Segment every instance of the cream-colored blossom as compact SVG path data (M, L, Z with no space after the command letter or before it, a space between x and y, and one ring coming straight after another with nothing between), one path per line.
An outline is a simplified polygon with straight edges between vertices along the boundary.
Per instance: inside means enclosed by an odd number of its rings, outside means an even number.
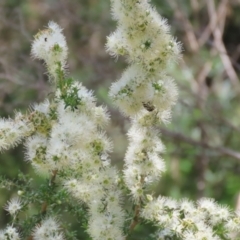
M5 207L5 209L10 215L15 216L21 209L23 205L21 199L17 197L14 198L10 199L12 200L9 200Z
M65 38L63 34L62 35L62 30L57 24L53 22L49 22L48 27L45 29L41 31L40 30L36 36L35 34L35 38L32 45L32 55L36 58L43 59L46 63L50 76L54 79L56 78L56 71L58 68L60 63L60 69L64 70L65 66L66 66L66 62L68 51L68 50Z

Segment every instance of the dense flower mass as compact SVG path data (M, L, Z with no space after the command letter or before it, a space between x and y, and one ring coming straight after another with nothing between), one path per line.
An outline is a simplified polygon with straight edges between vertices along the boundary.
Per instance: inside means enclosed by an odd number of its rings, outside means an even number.
M57 220L53 218L49 217L51 218L45 219L42 221L41 225L36 226L33 232L33 239L36 240L54 240L52 239L59 240L64 240L64 237L60 230L60 226Z
M171 108L176 102L178 94L173 79L167 75L166 70L167 65L178 60L181 48L179 44L175 41L169 33L169 28L165 20L159 16L155 9L146 1L116 1L112 0L112 10L113 16L118 22L118 29L108 37L107 45L107 49L112 56L125 55L130 65L124 72L119 80L111 85L110 95L123 113L131 117L132 121L132 126L129 131L129 146L125 158L124 180L127 186L130 190L135 201L140 202L144 197L144 191L149 184L158 179L165 168L165 164L160 155L163 151L164 147L159 137L157 126L162 123L169 123L171 116Z
M240 229L240 216L230 212L227 208L218 204L212 199L202 198L196 204L185 199L179 202L173 200L165 197L159 197L158 199L149 202L141 213L144 218L155 223L159 227L159 231L155 233L155 239L162 239L177 237L181 239L195 240L210 239L214 240L225 239L236 239L233 237Z
M129 139L129 146L125 158L124 178L127 186L130 190L135 201L140 202L144 197L144 189L151 183L159 178L164 170L164 162L160 155L165 150L159 136L157 128L160 123L168 123L171 118L171 108L176 102L178 93L174 81L166 72L166 66L179 59L181 49L179 44L172 37L169 32L169 28L166 22L146 0L138 1L112 0L112 12L113 16L118 22L118 29L108 37L107 45L107 49L112 56L125 55L130 65L124 72L119 80L112 84L110 91L110 95L116 104L123 113L131 117L132 125L128 133Z
M31 136L26 142L27 158L33 165L39 173L46 173L56 171L68 176L63 179L65 188L77 199L86 203L89 207L89 223L88 232L93 239L113 239L116 234L119 239L123 239L122 235L123 215L121 208L119 206L119 192L116 185L117 173L115 169L110 166L109 153L112 149L112 145L104 132L104 128L108 122L109 117L104 107L96 106L96 101L92 93L85 88L82 84L65 77L64 67L66 59L67 50L65 40L60 28L54 23L50 23L47 31L41 31L37 36L33 44L32 51L34 55L45 60L49 70L49 74L54 78L57 88L56 93L53 100L33 107L35 114L38 113L37 117L45 119L46 126L42 125L43 129L36 134ZM92 231L96 226L96 221L106 222L102 229L97 231ZM114 201L108 198L109 193L114 194ZM43 45L47 36L48 44Z
M109 153L111 152L112 146L111 142L105 134L104 129L109 121L109 116L105 108L101 106L97 106L95 98L92 92L88 90L79 82L67 77L65 70L67 51L66 41L61 29L56 23L50 22L47 29L39 32L35 37L32 47L32 55L45 61L51 81L55 89L55 93L51 99L47 99L42 103L33 105L29 114L25 115L18 114L14 120L2 120L0 125L1 137L0 149L6 149L16 144L25 138L26 160L31 163L38 174L46 176L58 175L62 182L65 189L71 193L73 197L87 204L89 211L89 217L88 232L92 239L124 239L122 231L124 219L124 214L119 204L120 198L120 192L117 187L118 181L118 173L115 168L110 165ZM49 220L44 220L40 225L36 227L33 233L33 239L63 239L63 235L55 232L48 229L54 223L53 218ZM20 202L16 201L10 201L5 209L14 215L20 207ZM103 224L102 228L95 229L102 222Z
M149 3L148 0L135 1L133 0L128 1L124 0L116 1L117 0L112 0L112 15L118 22L118 29L108 37L107 49L113 56L126 55L127 59L131 64L135 63L139 65L139 69L143 68L148 73L152 73L159 70L159 68L166 69L166 65L172 61L176 61L179 57L181 49L179 45L169 33L169 28L166 22Z
M129 145L125 157L124 178L126 186L130 190L135 206L135 214L142 208L141 217L159 227L159 231L152 235L153 239L185 239L189 240L198 239L220 239L233 238L239 231L239 227L235 227L239 221L239 216L229 212L227 208L219 206L213 200L203 199L195 205L187 200L179 203L169 198L161 197L154 199L152 195L147 194L148 186L158 180L165 168L165 163L161 157L164 147L159 137L158 125L168 123L171 119L171 108L177 101L177 90L174 81L167 73L168 65L180 59L181 46L170 34L166 20L162 18L150 4L148 0L112 0L112 14L118 24L117 30L108 37L106 46L109 53L115 57L121 55L125 56L129 64L119 80L112 84L110 91L110 95L122 113L131 118L132 125L128 133ZM229 225L229 218L233 223L231 228Z

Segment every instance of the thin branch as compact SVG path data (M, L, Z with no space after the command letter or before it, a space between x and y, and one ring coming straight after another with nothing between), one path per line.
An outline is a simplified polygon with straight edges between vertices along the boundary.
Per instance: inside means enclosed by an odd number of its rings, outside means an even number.
M139 204L135 206L134 215L134 216L131 223L129 228L129 232L132 232L138 223L139 219L140 210L140 206Z
M174 9L174 14L175 12L176 18L177 18L182 22L184 30L185 30L186 34L186 35L190 49L193 52L197 52L199 49L199 45L196 37L194 31L194 29L191 23L185 15L181 9L181 7L177 4L177 0L176 3L174 0L170 0L169 2L170 6Z
M225 20L221 20L221 27L217 25L213 30L212 28L214 38L215 48L217 49L223 64L226 72L233 85L234 86L235 86L237 90L240 90L239 87L239 80L237 75L232 65L232 63L229 56L228 57L227 51L223 42L222 38ZM218 11L216 11L215 6L215 4L213 0L209 0L207 1L207 5L209 16L211 16L215 19L219 19L226 18L226 11L228 0L222 0L219 6Z
M160 130L162 134L175 140L176 141L181 141L197 147L203 148L215 151L218 153L240 160L240 152L238 152L234 150L220 146L211 146L210 144L201 142L185 136L183 134L174 132L163 128L160 128Z

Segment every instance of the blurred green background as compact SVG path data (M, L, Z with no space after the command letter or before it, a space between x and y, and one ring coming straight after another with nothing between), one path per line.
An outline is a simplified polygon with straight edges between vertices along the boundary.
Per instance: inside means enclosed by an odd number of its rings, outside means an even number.
M239 80L240 64L240 4L238 0L200 0L164 1L154 0L153 3L162 16L168 19L172 33L183 45L183 57L179 64L170 68L169 72L176 80L179 90L179 100L172 113L172 123L161 128L161 136L166 147L166 152L163 156L169 169L162 178L160 183L154 187L157 194L171 196L177 199L185 197L195 200L203 196L212 197L221 203L230 205L233 209L240 208L239 194L240 190L240 84ZM79 80L88 88L94 90L100 104L107 105L113 120L107 131L114 143L113 161L121 170L127 143L126 132L129 127L129 120L123 117L113 106L108 96L108 88L121 74L126 65L123 58L116 60L109 57L105 50L106 36L115 29L116 23L111 20L109 0L41 0L0 0L0 117L13 116L14 110L26 111L31 104L43 101L50 91L45 68L41 61L33 60L30 56L31 42L37 31L47 25L50 20L57 22L64 30L69 48L69 74ZM0 174L12 179L16 178L19 170L35 178L35 174L30 167L24 160L23 148L20 146L12 150L0 154ZM0 207L16 193L2 189L0 193ZM0 214L0 228L4 227L10 218L1 207ZM152 231L146 227L142 230L140 226L139 231ZM37 177L36 184L41 183L42 179ZM81 239L88 239L80 233ZM141 239L137 235L131 239Z

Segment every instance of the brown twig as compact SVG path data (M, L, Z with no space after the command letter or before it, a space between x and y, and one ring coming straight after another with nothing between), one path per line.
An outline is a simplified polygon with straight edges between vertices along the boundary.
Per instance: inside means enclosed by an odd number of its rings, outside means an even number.
M58 170L54 170L53 169L52 174L50 181L50 185L54 184L56 177L56 176L58 172Z
M206 102L208 97L209 91L209 89L206 84L206 79L211 69L212 63L210 62L206 62L201 69L196 79L197 84L197 91L195 92L196 96L196 104L198 109L202 112L203 112L206 106ZM204 192L206 184L205 177L205 173L207 169L209 160L205 150L204 149L198 154L196 163L197 171L197 181L198 197L200 198L204 196ZM203 144L208 142L208 136L206 128L205 123L202 119L198 119L197 125L201 134L201 140L200 140Z
M177 1L171 0L169 1L169 5L174 9L174 12L176 16L176 18L180 20L183 25L183 27L186 33L186 37L188 41L188 45L190 49L192 52L196 52L199 50L199 46L195 33L194 34L194 29L191 23L185 15L178 3Z
M134 216L131 223L129 228L129 232L132 232L138 223L139 221L140 208L140 204L139 204L135 206L134 215Z
M168 137L170 137L177 141L181 141L197 147L204 148L215 151L218 153L240 160L240 152L235 151L231 149L220 146L211 146L210 144L197 141L184 135L180 133L173 132L163 128L160 129L160 130L162 134Z
M223 42L222 37L223 34L226 15L226 11L228 2L228 0L222 0L220 4L219 5L218 10L216 10L214 1L213 0L209 0L207 1L207 5L209 16L210 16L215 19L214 22L217 22L216 26L212 27L212 31L214 38L215 47L217 50L224 66L226 72L228 76L234 87L236 87L236 90L240 91L239 84L239 80L237 75L233 67L230 57L228 56L226 48Z

